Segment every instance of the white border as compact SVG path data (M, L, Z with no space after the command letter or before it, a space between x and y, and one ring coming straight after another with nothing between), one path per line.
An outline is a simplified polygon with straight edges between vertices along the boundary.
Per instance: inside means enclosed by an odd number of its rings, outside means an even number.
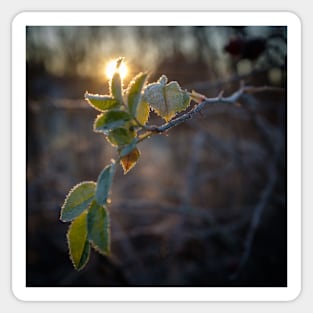
M301 197L301 59L301 23L298 17L292 13L286 12L87 12L22 12L15 17L12 23L12 110L11 114L12 150L12 253L12 291L16 298L25 301L201 301L289 301L296 299L301 291L301 212L302 208ZM287 132L288 164L287 200L288 206L288 287L279 288L207 287L99 287L76 287L48 288L26 287L26 139L26 71L25 67L26 53L26 25L119 25L149 26L156 25L182 25L200 26L252 25L257 26L274 25L288 25L288 128Z

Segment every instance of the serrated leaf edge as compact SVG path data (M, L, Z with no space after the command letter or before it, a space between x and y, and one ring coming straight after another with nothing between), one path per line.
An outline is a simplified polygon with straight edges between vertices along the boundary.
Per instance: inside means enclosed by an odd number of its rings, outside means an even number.
M110 108L116 107L118 104L117 100L111 96L109 95L91 94L86 91L84 95L85 100L87 101L90 106L96 110L101 112L105 112L111 108L106 109L102 109L94 105L91 101L92 99L95 100L101 101L108 100L108 101L111 100L116 102L116 105L114 105Z
M141 81L140 91L141 92L135 93L139 95L138 102L136 107L136 111L137 111L137 108L141 101L142 95L142 91L146 82L148 77L148 73L144 72L140 72L132 79L127 88L126 92L127 96L127 100L128 106L129 107L128 99L129 99L130 93L134 85L141 79L143 79L142 83ZM137 112L131 112L129 113L135 117L136 117L137 113ZM130 111L130 108L129 109Z
M107 135L108 135L111 130L118 128L123 128L123 123L126 123L130 121L132 117L131 116L128 112L120 110L112 110L108 111L98 114L94 121L93 126L93 131L97 133L101 133ZM108 130L102 129L97 129L96 124L99 119L105 114L106 114L110 112L122 112L129 115L129 120L123 119L125 120L119 120L121 121L121 125L116 126L112 128L113 127L106 129Z
M71 194L74 190L75 189L82 185L87 183L91 183L95 185L95 192L96 190L96 182L92 181L85 181L81 182L72 187L66 196L66 197L61 208L60 216L60 220L64 222L69 222L73 220L64 220L61 218L63 214L62 214L64 210L66 204ZM89 198L87 199L92 199L94 196ZM86 209L90 206L88 205Z
M96 186L95 192L95 196L94 197L98 204L102 206L103 205L105 205L109 195L112 183L116 168L116 164L115 160L112 159L111 162L112 163L108 165L104 168L103 169L98 176ZM107 191L107 195L106 199L104 203L101 202L103 201L97 201L99 200L98 191L99 184L103 174L107 169L110 172L108 173L109 177L110 185Z
M70 246L69 233L72 226L72 224L74 221L74 219L70 225L69 224L68 230L66 234L68 249L69 257L72 263L74 268L78 271L82 270L87 264L89 260L90 256L90 243L88 239L88 229L86 229L86 233L87 235L85 241L85 245L88 244L88 255L85 262L84 262L82 266L78 267L76 265L71 253ZM87 213L85 218L87 219ZM84 247L85 249L85 246Z
M121 74L116 71L109 82L109 86L111 94L111 97L117 101L121 105L123 105L123 81L121 78ZM119 86L118 87L118 91L116 88L114 91L114 88L113 83L117 83L117 82L121 85ZM119 80L117 81L115 82L113 81L117 79Z
M120 163L123 169L124 175L125 175L129 172L136 166L141 155L141 153L137 146L135 146L134 149L132 149L129 153L122 157L121 158ZM130 153L131 153L136 149L138 152L138 157L136 161L137 162L134 162L132 166L126 170L125 169L124 165L123 164L122 159L127 157Z
M165 114L167 115L162 115L159 110L153 107L153 102L152 104L148 101L145 99L149 104L151 108L156 114L167 122L168 122L174 118L177 114L185 110L189 107L191 99L187 91L182 89L178 82L176 81L171 81L167 83L167 77L164 75L162 75L157 82L154 82L147 85L144 90L147 89L152 86L156 85L160 85L162 88L163 95L165 108L167 113ZM178 89L182 94L182 95L186 94L189 98L189 103L185 106L170 114L169 113L168 103L166 95L166 87L172 84L177 84Z
M88 225L87 228L87 237L89 242L93 249L102 255L106 256L110 256L111 254L111 248L110 250L111 244L111 225L109 212L106 206L105 205L101 205L97 203L100 206L106 211L107 221L107 225L108 241L107 239L108 245L108 249L107 251L103 251L97 244L96 245L92 239L89 239L88 229Z

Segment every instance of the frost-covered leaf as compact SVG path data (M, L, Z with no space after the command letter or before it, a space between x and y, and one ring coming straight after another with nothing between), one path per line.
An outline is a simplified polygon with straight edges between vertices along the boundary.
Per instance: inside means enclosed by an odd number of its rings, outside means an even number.
M115 163L111 163L111 164L105 167L101 172L98 177L97 181L97 185L96 189L95 198L98 204L102 205L106 204L108 197L108 196L112 182L113 177L115 172Z
M143 100L149 103L153 110L167 122L173 118L177 113L182 111L188 107L190 103L190 98L187 92L181 89L178 83L175 81L166 84L167 80L166 76L162 75L158 82L150 84L145 88L144 93Z
M99 205L95 200L91 205L89 209L87 218L88 238L94 248L101 253L106 255L110 254L110 226L109 215L107 210L105 206Z
M91 93L86 92L85 95L85 100L94 108L99 111L105 112L103 111L105 111L116 107L119 106L119 102L112 97L107 95L89 94Z
M61 214L60 219L63 221L71 221L82 213L89 205L94 198L96 186L95 182L88 181L90 182L83 182L73 187L68 194L61 209Z
M70 226L67 234L67 238L70 256L75 269L80 270L87 264L89 258L90 250L90 245L87 239L87 211L85 211L72 222Z
M140 102L141 98L141 94L142 90L147 78L147 73L138 73L132 80L129 84L126 92L127 96L127 101L129 109L129 112L134 116L136 116L136 111L137 107Z
M114 146L122 146L130 144L135 137L136 136L136 132L135 131L128 128L118 128L111 130L108 135L108 141Z
M101 132L107 134L110 130L122 127L127 122L131 120L132 118L130 114L124 111L123 111L111 110L113 111L108 111L98 115L94 123L94 131L99 132Z
M141 100L142 98L142 90L145 84L147 77L147 73L139 73L129 84L128 88L126 92L127 96L127 101L130 114L136 118L140 123L140 124L145 125L148 119L149 115L149 105L145 102Z
M124 172L124 174L127 174L136 164L140 156L140 152L136 146L135 148L126 155L123 157L122 157L120 162L123 168Z
M115 72L111 80L110 85L111 94L116 101L121 105L123 104L123 98L122 94L123 94L122 88L122 84L121 77L119 72Z

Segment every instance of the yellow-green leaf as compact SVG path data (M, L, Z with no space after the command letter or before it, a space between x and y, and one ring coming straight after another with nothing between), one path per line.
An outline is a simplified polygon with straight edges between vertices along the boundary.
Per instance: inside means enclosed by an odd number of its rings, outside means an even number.
M144 101L142 101L138 104L136 112L136 119L141 125L145 125L148 121L149 118L150 108L148 103Z
M105 206L99 205L95 200L91 205L89 209L87 218L88 238L94 248L99 252L106 255L110 254L110 224L109 215L107 210Z
M72 222L70 226L67 234L67 238L69 249L70 257L75 268L75 269L80 270L87 264L89 258L90 250L90 245L87 239L87 211L85 211Z
M122 93L123 95L122 86L122 82L120 74L118 71L116 71L113 76L110 83L110 88L112 97L121 105L123 104L123 98Z
M145 102L141 101L142 95L142 90L145 84L147 77L147 73L140 73L130 82L126 92L128 108L131 115L137 119L137 121L139 121L141 125L145 125L148 119L149 115L149 105Z
M77 217L86 209L87 209L94 197L95 193L96 186L95 182L90 181L86 182L83 182L73 187L68 194L61 209L61 213L60 218L63 221L70 221Z
M89 104L91 106L97 110L100 111L104 112L105 111L116 107L119 106L119 102L115 99L110 96L106 95L90 94L87 91L85 94L85 99Z
M136 164L140 156L140 152L136 146L131 152L126 155L122 157L120 162L123 168L124 172L124 174L127 174Z

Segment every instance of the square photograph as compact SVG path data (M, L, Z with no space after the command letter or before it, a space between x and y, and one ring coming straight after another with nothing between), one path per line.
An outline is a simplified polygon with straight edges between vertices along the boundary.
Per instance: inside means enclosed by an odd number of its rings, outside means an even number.
M31 26L26 29L27 39L27 286L287 286L286 124L287 27L141 26L108 27ZM104 167L111 163L115 160L114 173L104 177L102 194L105 200L97 202L103 209L88 218L96 192L94 183ZM86 220L86 233L80 229L71 235L68 229L80 217ZM85 181L89 182L73 189L63 210L65 224L60 220L61 208L69 190ZM121 150L129 147L128 151L121 157ZM194 110L208 100L198 112Z

